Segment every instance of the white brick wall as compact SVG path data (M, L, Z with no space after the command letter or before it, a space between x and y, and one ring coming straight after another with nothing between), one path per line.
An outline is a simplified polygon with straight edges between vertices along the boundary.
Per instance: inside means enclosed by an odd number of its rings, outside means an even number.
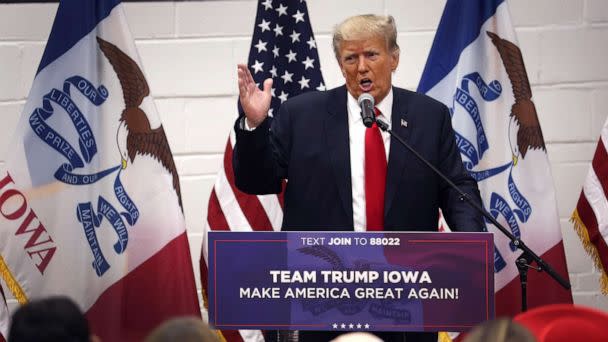
M236 109L236 63L246 61L255 14L255 0L223 0L225 1L126 3L125 8L144 66L145 71L171 144L181 178L184 204L194 265L198 263L209 194L222 161L222 154ZM608 2L603 0L508 0L531 83L552 166L562 228L575 302L608 310L608 298L598 293L598 276L568 220L576 202L597 142L599 132L608 114L608 67L604 64L608 51ZM399 30L399 43L402 49L401 62L396 75L396 84L412 89L417 85L446 0L308 0L326 84L331 87L343 82L332 52L330 34L334 25L347 16L364 13L389 13L395 16ZM31 84L49 32L57 4L0 5L0 153L0 165ZM195 267L198 288L198 268Z

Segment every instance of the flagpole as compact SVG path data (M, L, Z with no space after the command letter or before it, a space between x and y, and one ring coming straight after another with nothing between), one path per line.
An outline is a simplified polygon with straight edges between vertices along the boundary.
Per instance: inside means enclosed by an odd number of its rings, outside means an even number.
M570 283L561 276L548 264L525 244L521 238L517 238L480 205L474 201L446 176L428 161L398 135L392 131L387 123L381 120L374 118L375 121L380 129L388 133L398 141L418 159L428 167L451 187L459 193L461 201L465 201L485 217L489 221L493 224L506 236L511 240L512 244L523 252L516 260L516 265L519 271L522 294L522 312L527 311L527 274L528 268L533 268L540 272L545 271L556 281L568 291L571 287ZM530 266L531 261L535 261L538 267Z

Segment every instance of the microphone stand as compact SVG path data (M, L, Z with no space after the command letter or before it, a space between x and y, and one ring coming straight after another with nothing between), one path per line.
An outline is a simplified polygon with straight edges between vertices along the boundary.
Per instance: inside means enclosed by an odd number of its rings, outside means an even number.
M521 287L522 312L527 311L527 274L529 267L540 272L545 271L564 288L569 290L571 287L570 283L564 279L548 264L539 256L528 247L525 244L521 239L516 237L508 230L503 226L489 213L456 185L414 149L397 134L390 129L389 125L381 120L374 118L375 121L380 129L388 133L399 142L437 175L459 193L461 201L465 201L480 213L506 236L512 241L513 245L520 249L522 253L515 262L519 272ZM537 267L530 265L533 260L539 266Z

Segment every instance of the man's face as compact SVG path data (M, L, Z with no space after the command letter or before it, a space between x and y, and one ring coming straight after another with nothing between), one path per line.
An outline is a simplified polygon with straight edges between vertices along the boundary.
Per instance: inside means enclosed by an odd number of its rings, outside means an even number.
M352 96L356 99L364 92L370 93L374 97L375 103L379 103L389 92L391 85L392 72L396 69L399 61L399 56L397 52L392 53L388 50L386 42L383 37L370 37L372 38L357 40L346 40L341 43L339 51L339 62L342 73L345 79L347 89Z

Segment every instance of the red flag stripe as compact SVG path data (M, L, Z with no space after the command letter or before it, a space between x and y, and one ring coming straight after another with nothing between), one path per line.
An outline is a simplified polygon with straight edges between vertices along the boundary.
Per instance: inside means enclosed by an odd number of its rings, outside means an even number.
M213 189L210 196L208 206L208 216L207 218L209 226L212 230L224 230L222 231L230 230L230 228L221 207L216 194L215 189Z
M179 316L200 316L200 310L197 297L186 232L184 232L120 280L108 288L89 309L86 314L91 325L92 331L104 341L136 341L143 340L150 331L168 318ZM173 274L183 275L176 279ZM183 296L174 296L179 293Z
M597 248L599 258L605 270L608 270L608 246L599 231L596 217L594 212L588 201L583 190L577 204L577 212L587 230L590 242Z
M233 150L229 140L226 145L224 156L224 170L229 184L240 207L253 230L273 230L272 225L263 207L256 196L246 194L237 189L234 180L234 175L232 171L232 158Z
M570 291L565 289L545 272L528 272L527 287L528 310L540 306L556 303L572 303L572 296ZM515 277L501 289L497 291L495 296L496 306L496 317L505 316L513 316L521 312L521 289L519 277ZM540 256L558 272L564 279L568 279L568 273L565 261L565 255L562 241L552 247Z
M594 156L592 160L592 166L595 173L601 184L605 197L608 198L608 155L603 141L600 137Z

